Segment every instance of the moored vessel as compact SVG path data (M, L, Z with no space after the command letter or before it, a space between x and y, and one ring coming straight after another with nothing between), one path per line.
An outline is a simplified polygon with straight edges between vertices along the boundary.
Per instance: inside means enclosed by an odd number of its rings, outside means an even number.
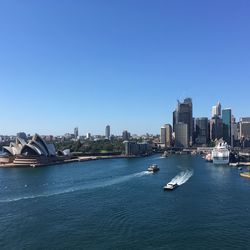
M230 152L228 148L228 146L226 142L219 142L214 148L212 151L212 159L214 164L229 164L229 158Z

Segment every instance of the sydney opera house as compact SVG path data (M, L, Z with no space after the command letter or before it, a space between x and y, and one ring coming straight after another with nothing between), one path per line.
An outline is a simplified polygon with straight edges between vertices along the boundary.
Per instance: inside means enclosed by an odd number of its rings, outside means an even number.
M63 153L61 153L61 156L57 156L54 144L47 144L42 138L42 137L35 133L31 140L27 141L21 138L17 137L15 142L11 142L9 146L3 146L2 150L4 155L0 157L0 163L11 164L15 166L33 166L45 165L57 162L61 160L61 161L65 158Z

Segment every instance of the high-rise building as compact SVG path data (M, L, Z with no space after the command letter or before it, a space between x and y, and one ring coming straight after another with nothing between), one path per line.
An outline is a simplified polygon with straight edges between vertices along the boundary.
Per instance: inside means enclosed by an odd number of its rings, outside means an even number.
M222 138L223 136L223 124L222 119L218 116L214 116L216 117L211 118L210 123L210 140L214 141L215 140L217 139L218 140Z
M169 124L165 124L165 125L161 127L160 136L160 142L166 147L171 147L172 145L172 126Z
M74 138L77 139L79 134L78 133L78 127L75 127L74 130Z
M208 118L204 117L200 118L196 118L195 123L196 138L195 142L197 143L195 144L207 144L209 136L208 129Z
M91 139L91 133L87 133L86 137L87 139Z
M175 132L176 116L176 112L177 114L176 110L174 111L173 112L173 132Z
M183 147L185 148L189 146L189 133L188 124L180 122L175 124L175 146L178 147Z
M162 126L160 130L160 143L165 145L166 143L166 130L165 126Z
M171 147L172 145L172 126L169 124L165 124L166 134L165 148L166 147Z
M217 104L218 105L213 106L212 109L212 118L216 116L220 117L221 115L221 105L219 101Z
M230 146L231 144L231 134L232 136L231 130L232 114L231 109L223 109L222 112L223 129L223 140L229 144Z
M188 145L192 145L193 141L193 116L192 99L190 98L186 98L182 103L178 101L176 112L173 113L173 117L174 121L173 122L174 126L175 136L178 137L177 130L176 132L176 127L178 123L182 123L187 124L188 132ZM181 126L183 127L182 124Z
M130 133L126 130L124 130L122 134L123 141L124 140L129 140L130 136Z
M108 140L110 140L110 125L107 125L105 129L105 138Z
M238 143L240 138L239 135L239 123L237 123L235 118L232 114L231 125L231 146L235 147L233 146L237 145L237 141Z
M244 117L246 118L241 118L240 121L240 137L241 139L246 138L250 138L250 117Z

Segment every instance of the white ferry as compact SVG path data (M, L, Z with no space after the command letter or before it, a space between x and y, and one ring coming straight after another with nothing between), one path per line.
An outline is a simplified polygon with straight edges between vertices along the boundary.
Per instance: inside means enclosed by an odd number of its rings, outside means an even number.
M227 143L223 142L220 142L213 148L212 153L212 159L214 164L229 164L229 159L230 151L229 151Z
M177 186L178 188L178 184L176 183L170 183L172 182L168 183L162 188L165 190L172 190L176 188Z
M151 172L155 172L159 171L159 168L157 164L152 164L152 165L148 167L148 171Z

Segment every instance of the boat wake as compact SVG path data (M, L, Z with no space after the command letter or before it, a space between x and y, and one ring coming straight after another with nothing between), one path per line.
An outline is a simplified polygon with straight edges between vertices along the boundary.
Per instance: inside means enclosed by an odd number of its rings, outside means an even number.
M183 171L181 172L173 178L170 182L171 183L177 183L179 186L183 184L188 181L193 174L193 171L191 170L185 170L187 171Z
M85 190L89 190L98 188L102 188L117 184L128 181L134 178L137 178L152 174L153 173L147 171L143 171L141 172L132 174L115 178L110 178L106 180L100 182L86 183L82 185L68 187L61 190L57 190L45 192L38 194L29 195L20 197L16 197L5 199L0 200L0 203L5 203L23 200L30 199L45 197L48 197L63 194L68 193Z

